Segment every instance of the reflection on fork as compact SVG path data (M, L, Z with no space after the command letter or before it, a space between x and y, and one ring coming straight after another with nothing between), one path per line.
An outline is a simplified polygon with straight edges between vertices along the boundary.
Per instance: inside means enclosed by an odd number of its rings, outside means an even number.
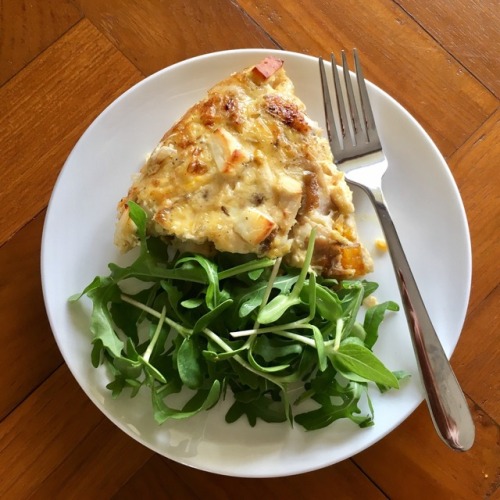
M328 137L336 165L344 172L348 183L358 186L367 194L373 204L385 235L393 264L421 376L425 390L427 403L437 432L446 444L456 450L465 451L471 448L475 434L474 424L464 395L452 370L429 316L403 249L382 192L382 178L388 166L377 130L357 50L353 51L359 99L356 100L345 52L341 51L345 93L342 88L338 70L333 53L331 59L335 95L338 113L336 121L323 60L319 61Z

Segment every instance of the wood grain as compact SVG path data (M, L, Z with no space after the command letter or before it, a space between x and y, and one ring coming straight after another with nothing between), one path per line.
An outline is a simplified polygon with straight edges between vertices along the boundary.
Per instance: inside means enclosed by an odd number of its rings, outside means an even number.
M160 0L145 1L135 0L124 3L119 0L111 0L104 2L97 0L78 0L78 4L86 16L146 75L150 74L176 62L208 52L249 47L276 47L272 39L230 0L215 0L208 2L187 2L183 0L171 0L167 3Z
M456 373L468 395L496 421L500 422L500 401L498 397L500 393L500 372L497 347L500 341L500 333L497 327L498 320L498 283L500 279L500 248L494 241L499 228L500 214L500 173L498 167L498 158L500 154L500 111L496 111L449 160L450 165L463 198L470 229L473 261L472 265L473 279L468 314L459 343L452 359Z
M373 478L390 499L419 500L423 498L436 499L472 499L487 498L495 492L499 485L500 450L498 443L500 435L498 425L486 414L475 406L473 416L476 426L476 441L472 449L466 453L460 453L451 450L442 444L434 431L426 405L422 404L409 419L381 441L358 455L353 459L369 477Z
M103 417L100 421L81 442L75 445L61 463L43 479L32 497L41 499L54 498L68 499L73 498L110 498L126 483L133 474L145 464L145 468L149 469L149 460L153 452L135 441L124 433L108 420Z
M485 412L496 422L500 424L500 366L498 358L498 347L500 343L500 333L498 327L500 316L498 306L500 302L500 288L496 287L488 296L467 318L462 336L452 359L456 374L461 381L463 389L476 403Z
M0 498L16 499L25 498L32 494L53 471L71 455L73 449L85 440L99 423L105 418L83 393L64 364L63 365L13 412L3 420L0 429L0 470L9 472L3 475L0 484Z
M133 499L140 495L153 496L155 492L162 491L167 499L197 498L202 499L228 499L253 500L257 498L285 498L289 499L320 498L325 497L325 485L331 485L331 492L337 498L366 498L375 499L384 498L383 494L349 459L333 466L309 473L281 478L266 478L256 479L227 477L196 470L191 470L180 464L155 456L116 494L117 499Z
M466 68L472 70L476 77L498 97L500 93L500 9L497 0L460 0L452 2L448 0L437 0L430 2L417 2L410 0L396 0L428 33Z
M2 202L0 209L0 245L46 206L57 176L66 158L80 136L95 117L116 97L143 77L89 21L82 21L21 72L0 88L0 130L4 130L0 138L0 198Z
M4 417L30 394L37 387L62 363L62 358L55 342L47 320L43 303L40 274L40 242L44 217L42 213L0 249L0 315L3 325L0 331L0 342L3 347L0 351L0 366L4 367L0 372L0 419Z
M81 14L69 0L51 0L37 1L15 0L3 0L0 5L0 85L4 83L44 50L81 19Z
M155 455L140 469L113 495L113 499L120 500L134 500L141 497L146 498L153 497L160 492L163 500L188 500L201 498L200 492L203 492L203 498L210 498L200 486L198 492L193 491L196 487L196 483L188 484L184 481L180 480L175 471L170 467L171 463L157 455ZM184 476L189 478L192 471L186 470ZM218 498L229 498L223 492Z
M357 47L361 54L366 77L381 87L410 111L428 132L445 156L452 154L492 113L498 104L496 99L431 37L390 0L375 0L361 3L338 0L325 0L306 3L283 0L263 1L239 0L239 4L262 26L273 34L274 39L285 49L329 57L331 51L337 53Z
M496 238L492 235L498 234L500 215L500 171L498 161L500 154L500 111L496 111L449 160L449 164L454 176L463 199L471 234L473 263L473 279L470 304L470 310L483 300L500 281L500 268L497 264L500 260L500 246L493 244Z

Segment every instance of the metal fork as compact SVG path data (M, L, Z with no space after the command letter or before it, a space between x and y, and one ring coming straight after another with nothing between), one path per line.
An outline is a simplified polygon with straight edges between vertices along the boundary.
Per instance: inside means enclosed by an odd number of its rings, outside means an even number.
M348 182L359 187L367 194L374 206L384 232L398 283L422 381L425 389L427 402L437 433L446 444L455 450L466 451L473 445L475 433L474 424L464 395L452 370L426 309L401 244L382 192L382 178L388 166L377 131L357 51L353 49L353 53L359 93L359 106L356 102L345 52L342 50L342 63L347 99L342 90L335 58L331 54L331 62L340 126L336 126L323 58L319 60L328 136L335 162L344 172Z

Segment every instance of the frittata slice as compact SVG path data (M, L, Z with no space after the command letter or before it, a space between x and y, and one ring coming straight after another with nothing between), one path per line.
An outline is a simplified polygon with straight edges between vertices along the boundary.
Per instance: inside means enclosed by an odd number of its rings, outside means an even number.
M313 227L317 228L316 244L312 265L324 276L344 278L364 275L372 270L372 262L368 253L358 240L351 193L341 172L335 167L329 146L317 124L305 114L305 105L295 96L293 84L286 74L281 60L270 57L258 64L233 74L210 89L206 97L188 110L182 118L167 131L144 165L124 198L118 204L119 216L114 241L123 252L138 244L135 225L129 217L127 203L130 199L142 206L150 218L149 234L166 238L172 244L182 249L208 254L213 252L252 253L260 256L283 257L291 265L298 267L303 263L309 235Z

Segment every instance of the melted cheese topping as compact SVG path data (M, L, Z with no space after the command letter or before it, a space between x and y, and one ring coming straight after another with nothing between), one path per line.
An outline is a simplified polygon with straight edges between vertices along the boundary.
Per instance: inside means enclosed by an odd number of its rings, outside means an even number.
M150 219L149 234L166 237L179 247L202 252L219 251L238 253L251 253L273 257L284 256L291 265L302 266L311 228L317 226L317 241L313 264L323 275L339 277L361 275L371 270L371 261L366 251L358 242L353 215L352 195L341 173L335 167L329 147L316 123L306 117L304 104L294 95L293 85L282 67L268 78L260 78L249 68L233 75L212 88L205 99L193 106L164 136L149 158L118 207L119 217L115 237L116 243L124 252L137 244L134 223L128 218L127 201L133 200L145 209Z

